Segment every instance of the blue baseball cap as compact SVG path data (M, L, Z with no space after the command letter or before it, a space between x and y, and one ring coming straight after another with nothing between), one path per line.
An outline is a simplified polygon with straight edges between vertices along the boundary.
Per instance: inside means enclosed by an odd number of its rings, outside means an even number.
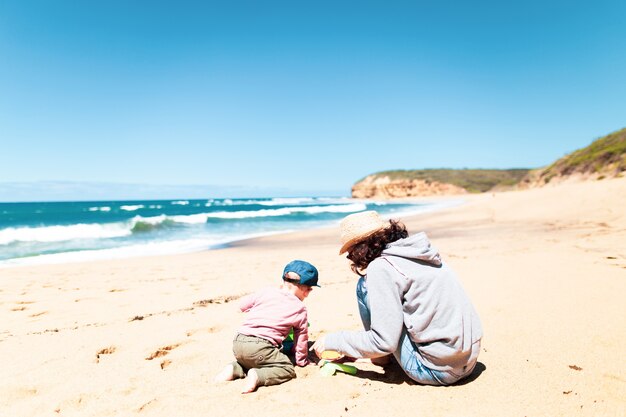
M299 260L295 260L288 263L285 267L283 273L283 279L285 279L286 274L289 272L293 272L299 275L300 279L298 283L301 285L311 286L315 286L320 287L318 284L318 271L315 266L305 261Z

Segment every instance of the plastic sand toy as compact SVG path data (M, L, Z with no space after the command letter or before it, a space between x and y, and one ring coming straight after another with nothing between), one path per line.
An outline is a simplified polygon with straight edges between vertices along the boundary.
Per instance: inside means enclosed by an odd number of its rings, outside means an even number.
M332 350L324 350L321 355L321 359L327 360L330 361L334 361L342 358L344 356L340 353Z
M319 363L321 367L320 372L323 376L332 376L337 372L341 372L353 375L357 375L357 369L355 366L331 362L327 360L323 360Z

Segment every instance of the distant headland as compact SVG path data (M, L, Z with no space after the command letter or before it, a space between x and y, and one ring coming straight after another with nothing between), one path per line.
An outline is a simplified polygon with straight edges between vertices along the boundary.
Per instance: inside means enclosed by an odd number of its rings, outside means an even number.
M521 188L531 188L569 180L596 180L621 176L626 169L626 127L596 140L587 147L574 151L546 167L534 169L434 169L383 171L369 175L352 185L352 198L394 198L475 193Z

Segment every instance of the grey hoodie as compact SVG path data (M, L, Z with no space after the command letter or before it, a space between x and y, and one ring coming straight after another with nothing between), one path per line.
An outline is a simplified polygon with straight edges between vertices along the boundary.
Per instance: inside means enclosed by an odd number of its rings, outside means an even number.
M464 374L466 365L473 365L477 359L482 333L481 324L477 314L453 271L445 265L436 249L432 246L424 232L390 243L380 256L370 263L365 277L371 314L371 328L363 331L345 331L327 334L324 348L338 351L353 357L376 357L395 352L404 327L415 344L423 364L434 370L455 372L460 375Z

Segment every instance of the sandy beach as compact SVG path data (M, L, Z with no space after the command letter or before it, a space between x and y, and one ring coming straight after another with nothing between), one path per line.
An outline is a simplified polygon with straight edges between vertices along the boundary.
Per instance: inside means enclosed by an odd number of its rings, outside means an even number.
M279 285L283 264L295 258L308 260L319 268L321 286L306 301L309 311L311 340L328 331L361 328L353 292L356 279L345 258L338 256L338 229L331 228L256 239L229 248L192 254L71 264L0 269L0 417L57 416L313 416L626 416L626 302L626 178L570 183L536 189L469 196L462 206L403 219L411 233L425 230L446 261L455 269L482 319L485 334L477 368L469 380L449 388L413 385L397 366L385 368L358 361L358 374L323 377L315 365L297 369L298 378L280 386L262 387L250 395L240 395L242 381L214 384L213 377L232 358L231 339L242 318L236 299L264 286Z

